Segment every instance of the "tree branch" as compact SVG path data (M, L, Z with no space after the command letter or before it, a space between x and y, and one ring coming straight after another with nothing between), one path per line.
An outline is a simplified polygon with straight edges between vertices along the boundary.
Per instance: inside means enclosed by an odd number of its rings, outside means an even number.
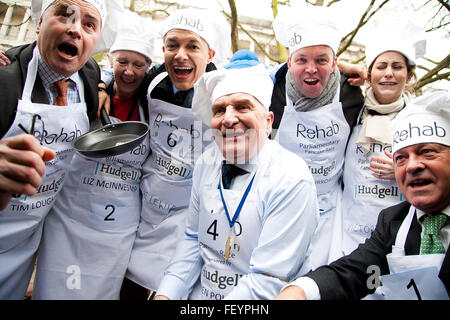
M426 79L418 81L414 87L415 90L419 90L419 89L428 84L441 80L445 80L450 81L450 72L449 72L442 74L438 74L431 78Z
M450 62L450 54L448 54L445 58L438 63L435 67L422 77L419 81L423 79L431 77L436 74L440 71L444 69L449 68Z
M335 3L338 2L342 1L340 0L333 0L331 1L325 6L329 7Z
M285 62L280 60L279 58L272 57L259 42L256 38L252 36L250 32L246 30L244 26L243 26L238 22L237 21L237 26L246 34L247 34L252 41L260 48L264 55L268 57L271 60L275 62L280 63ZM231 19L230 14L229 14L224 11L222 11L223 14L230 19Z
M447 11L450 11L450 2L449 4L448 0L438 0L438 1L441 5L447 9Z
M237 12L236 5L234 0L228 0L229 5L231 12L231 37L232 51L233 53L239 50L238 39L237 25L238 17Z
M279 57L278 61L282 62L286 61L288 57L288 52L286 48L280 43L275 38ZM281 3L276 0L272 0L271 3L272 11L274 19L277 17L278 13L278 4L280 4Z
M373 15L381 9L389 0L386 0L378 6L378 8L373 11L373 12L369 14L372 8L376 1L377 0L371 0L370 4L369 5L366 10L361 17L356 28L341 39L341 43L345 41L346 41L344 45L339 49L336 55L338 56L342 54L351 44L357 33L370 19ZM347 41L345 39L349 38Z
M414 87L416 90L422 87L427 84L440 80L444 79L449 80L449 72L443 74L439 74L440 71L444 69L448 69L450 64L450 54L448 54L445 58L438 63L433 69L426 73L423 77L419 79Z

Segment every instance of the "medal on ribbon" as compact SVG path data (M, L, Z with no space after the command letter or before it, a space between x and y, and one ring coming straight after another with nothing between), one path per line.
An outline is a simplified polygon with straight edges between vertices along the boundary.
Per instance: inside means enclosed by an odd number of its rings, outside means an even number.
M256 173L254 173L249 183L248 184L236 210L232 219L230 216L229 211L224 198L222 188L222 183L220 180L219 186L219 190L223 206L229 223L230 229L230 233L227 238L225 245L224 257L226 262L227 262L231 254L231 250L233 242L235 237L234 226L238 218L247 197L251 189Z

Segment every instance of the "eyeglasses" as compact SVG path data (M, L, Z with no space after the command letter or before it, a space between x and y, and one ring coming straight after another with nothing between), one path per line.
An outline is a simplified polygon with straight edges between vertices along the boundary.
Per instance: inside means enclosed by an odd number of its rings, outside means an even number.
M32 117L30 130L25 129L25 128L22 124L18 124L18 125L22 131L23 130L25 133L33 135L40 143L41 145L44 138L44 122L39 114L34 114Z

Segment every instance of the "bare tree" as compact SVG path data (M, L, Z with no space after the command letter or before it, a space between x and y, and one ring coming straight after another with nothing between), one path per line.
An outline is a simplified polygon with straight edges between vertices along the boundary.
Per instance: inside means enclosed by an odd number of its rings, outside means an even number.
M238 24L238 17L237 12L236 5L234 0L228 0L231 12L231 37L232 51L235 52L239 50L239 42L237 26Z
M287 60L288 56L288 52L286 48L280 43L276 40L277 47L278 51L279 57L278 61L283 62ZM274 18L275 19L278 14L278 5L285 5L289 4L285 2L281 3L277 0L272 0L271 3L273 16Z
M278 56L271 56L252 34L239 23L238 13L236 9L235 0L228 0L231 12L231 14L226 13L224 9L223 12L231 21L233 45L233 53L239 49L238 43L238 28L248 35L261 50L270 60L280 63L286 61L288 54L287 49L277 41ZM357 34L370 20L375 14L379 14L390 0L371 0L366 9L362 14L355 28L347 34L341 40L341 46L337 53L338 57L351 46ZM432 69L427 69L423 66L419 65L418 67L427 71L425 75L420 78L415 85L415 89L420 91L424 86L440 80L445 80L450 81L450 54L440 61L427 60L435 65ZM448 12L450 11L450 5L448 0L425 0L418 10L429 10L428 6L432 6L436 13L433 16L437 23L433 23L431 28L425 31L430 32L442 28L444 28L450 24ZM341 2L341 0L331 0L327 2L324 0L304 0L309 4L329 7L336 3ZM290 5L289 0L285 1L271 0L271 5L274 19L278 14L279 5ZM364 55L352 63L358 63L364 59ZM447 13L442 14L442 10Z
M239 47L238 28L244 32L258 47L263 53L267 57L272 61L279 63L285 62L288 56L288 50L277 41L276 40L278 51L278 56L272 56L258 40L239 22L238 15L236 8L235 0L228 0L229 6L232 14L227 13L222 6L222 13L230 20L231 30L232 48L233 52L234 52L240 49ZM278 5L289 5L290 0L282 1L275 0L271 0L271 4L274 19L278 13ZM276 37L273 35L274 39Z

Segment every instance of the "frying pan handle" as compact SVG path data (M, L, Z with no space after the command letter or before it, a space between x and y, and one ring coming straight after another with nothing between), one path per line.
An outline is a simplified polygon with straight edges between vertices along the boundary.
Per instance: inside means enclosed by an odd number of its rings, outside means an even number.
M111 122L107 113L103 105L100 110L100 118L103 126L111 124Z

